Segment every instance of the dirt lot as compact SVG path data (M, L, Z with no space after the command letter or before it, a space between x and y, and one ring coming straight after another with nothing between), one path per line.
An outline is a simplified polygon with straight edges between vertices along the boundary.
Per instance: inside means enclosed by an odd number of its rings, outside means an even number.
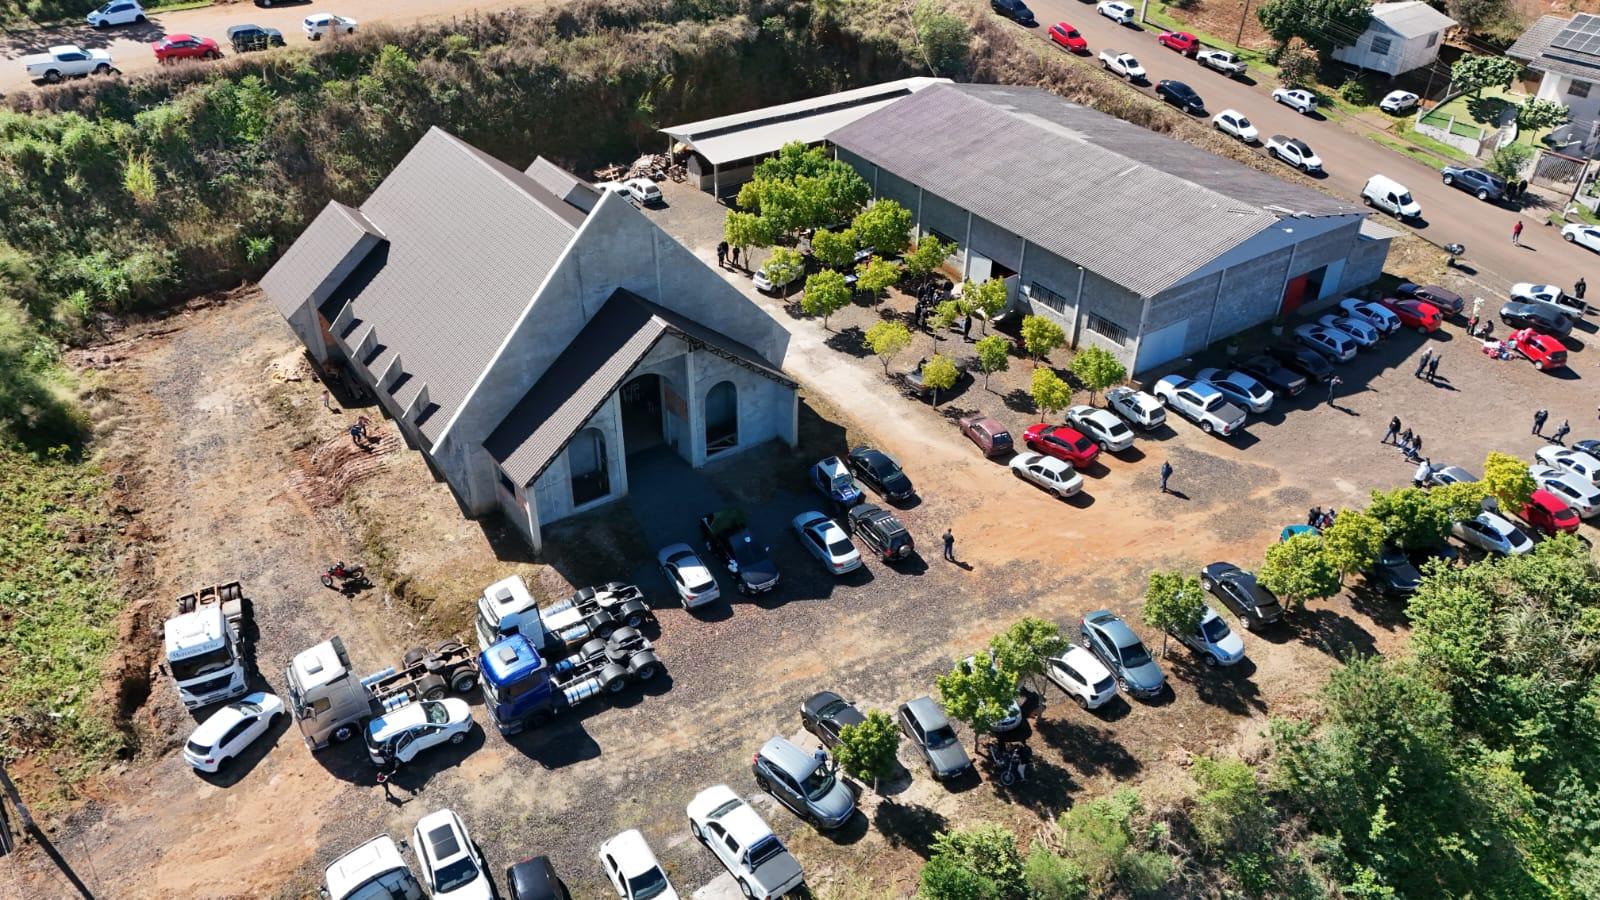
M578 897L606 895L593 854L602 839L626 827L642 828L685 894L713 880L721 869L688 838L683 806L698 789L722 781L751 793L748 756L769 735L798 733L797 704L823 687L883 708L932 690L932 676L1025 612L1067 623L1102 605L1134 617L1146 572L1228 559L1247 565L1310 505L1358 505L1370 488L1405 484L1413 468L1377 440L1392 413L1425 436L1433 459L1477 468L1490 448L1531 455L1528 409L1543 404L1587 437L1592 398L1580 378L1544 377L1522 362L1490 362L1455 326L1425 342L1445 356L1437 386L1409 377L1423 338L1402 334L1346 367L1341 409L1320 405L1312 392L1254 422L1234 441L1208 439L1182 421L1090 471L1082 499L1055 502L979 458L946 417L951 408L979 410L1021 426L1032 414L1005 404L1009 383L968 388L937 411L888 389L877 361L839 348L838 332L879 314L864 306L837 317L832 334L762 299L794 333L786 368L807 386L802 448L759 450L706 472L722 493L774 517L813 504L801 482L803 462L865 437L904 461L924 500L902 514L924 549L920 563L834 583L817 573L787 534L769 535L786 580L777 597L687 613L654 591L668 680L509 742L490 729L404 773L387 797L353 746L314 756L287 730L220 779L197 779L175 752L192 721L158 673L137 720L145 741L140 757L91 786L91 798L55 826L56 843L101 897L298 897L313 890L321 865L380 830L404 837L421 814L448 805L466 818L496 870L530 853L549 853ZM104 370L111 396L101 417L102 452L134 497L152 609L158 619L166 598L198 582L240 577L254 602L264 685L275 689L292 654L337 632L363 669L388 664L407 646L461 631L482 584L519 570L545 595L638 566L651 552L625 503L560 528L545 560L535 561L494 522L468 522L419 457L389 439L375 455L351 451L341 432L357 411L322 409L322 386L306 378L288 330L252 290L125 334L79 360ZM1188 756L1226 747L1256 748L1268 714L1293 713L1341 656L1394 649L1405 635L1393 606L1356 591L1303 613L1292 628L1248 640L1249 661L1231 672L1208 671L1176 648L1166 664L1175 690L1167 700L1086 714L1053 693L1030 722L1041 775L1015 797L981 782L946 790L920 776L891 783L842 834L821 836L763 799L763 811L798 855L817 894L909 893L931 833L948 823L1009 820L1025 833L1075 800L1123 783L1142 783L1158 794L1181 785ZM707 198L672 185L661 223L710 260L720 214ZM316 567L339 557L377 565L382 586L350 599L320 588ZM25 896L66 896L65 884L35 857L9 871ZM962 568L938 560L937 535L952 527ZM1178 496L1155 491L1155 468L1170 458ZM1575 373L1590 374L1589 352L1573 352Z

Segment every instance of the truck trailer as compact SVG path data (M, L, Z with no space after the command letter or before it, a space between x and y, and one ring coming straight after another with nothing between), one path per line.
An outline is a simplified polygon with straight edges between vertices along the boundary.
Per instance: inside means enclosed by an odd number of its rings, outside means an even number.
M476 659L468 646L456 640L442 642L432 652L416 647L407 652L399 666L391 666L360 678L354 674L343 641L336 636L296 655L284 675L290 698L290 707L307 746L315 752L334 742L342 742L357 734L363 721L419 699L440 700L449 690L462 695L476 688L479 677Z
M601 694L620 692L630 681L648 681L664 670L649 641L635 629L625 627L617 629L608 639L593 638L571 655L557 661L542 655L525 634L518 634L499 640L480 655L485 703L497 728L507 736L544 723L557 714Z
M528 590L522 578L514 575L496 582L485 589L479 599L475 627L480 650L486 650L502 638L521 633L545 656L560 656L594 638L608 639L620 626L636 629L655 618L638 587L619 582L580 589L569 598L541 608Z
M177 599L177 614L164 623L164 648L167 671L173 678L182 701L187 708L195 709L246 694L248 678L246 648L242 633L244 612L241 582L234 581L202 588Z

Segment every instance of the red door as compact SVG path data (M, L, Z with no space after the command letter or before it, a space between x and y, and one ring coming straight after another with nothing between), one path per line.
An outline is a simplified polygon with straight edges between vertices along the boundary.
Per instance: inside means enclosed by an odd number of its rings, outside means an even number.
M1297 310L1304 300L1309 279L1309 274L1294 277L1286 285L1280 310L1280 315L1288 316Z

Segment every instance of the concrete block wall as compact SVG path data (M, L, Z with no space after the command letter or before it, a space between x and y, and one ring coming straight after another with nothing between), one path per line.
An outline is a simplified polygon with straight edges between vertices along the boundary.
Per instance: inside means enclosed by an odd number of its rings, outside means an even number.
M569 450L564 450L534 483L534 494L539 522L547 524L625 497L628 491L626 456L618 395L613 393L602 407L585 423L584 428L596 428L604 434L610 495L579 507L573 504L570 477Z
M697 454L695 466L732 456L775 439L792 444L795 439L793 427L797 399L794 391L748 369L702 350L694 355L694 399L700 412L693 430ZM708 392L722 381L732 381L736 390L738 418L738 442L736 446L709 456L705 449L704 409Z
M1358 237L1352 248L1343 271L1339 292L1343 294L1351 294L1379 279L1382 275L1390 245L1390 238L1377 239L1362 237Z

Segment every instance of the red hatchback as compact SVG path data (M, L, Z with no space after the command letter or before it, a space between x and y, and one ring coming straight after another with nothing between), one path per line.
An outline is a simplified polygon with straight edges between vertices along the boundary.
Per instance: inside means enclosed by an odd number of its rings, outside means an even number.
M1557 339L1549 335L1538 333L1530 329L1521 329L1510 334L1509 338L1516 352L1531 361L1538 370L1547 371L1561 368L1567 364L1567 352L1565 346Z
M1068 23L1063 21L1051 26L1048 30L1049 39L1056 44L1073 52L1087 52L1088 46L1086 41L1076 29Z
M151 45L158 62L169 62L181 59L217 59L222 56L219 46L213 39L186 34L170 34Z
M1158 43L1186 56L1193 56L1197 54L1200 43L1194 35L1184 32L1173 32L1169 31L1161 34L1158 38Z
M1414 328L1423 333L1429 333L1437 330L1442 323L1443 317L1439 310L1431 304L1417 300L1386 297L1378 301L1384 308L1388 309L1398 317L1404 327Z
M1099 445L1075 429L1064 425L1056 426L1041 423L1030 427L1025 433L1024 440L1026 446L1035 451L1070 463L1079 469L1094 462L1100 453Z
M1547 535L1559 533L1577 533L1581 521L1576 512L1552 493L1544 489L1535 489L1529 503L1521 510L1521 518L1536 530Z

